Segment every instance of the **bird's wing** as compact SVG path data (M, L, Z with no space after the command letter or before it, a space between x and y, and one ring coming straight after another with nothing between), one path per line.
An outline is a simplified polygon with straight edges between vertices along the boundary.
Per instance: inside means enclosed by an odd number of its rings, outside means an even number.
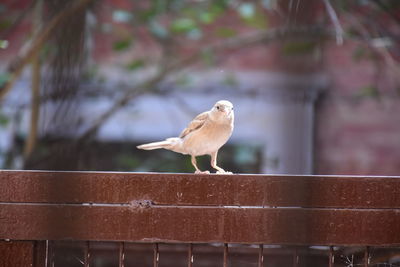
M202 127L206 121L209 115L209 112L207 111L196 116L189 124L181 133L179 137L182 138L183 138L189 134L190 133Z

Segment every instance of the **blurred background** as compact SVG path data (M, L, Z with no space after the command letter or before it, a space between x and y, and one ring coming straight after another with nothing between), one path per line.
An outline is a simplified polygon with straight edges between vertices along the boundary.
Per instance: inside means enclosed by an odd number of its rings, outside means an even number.
M193 172L189 157L163 150L143 151L136 149L136 145L178 135L194 116L212 107L217 100L229 99L235 106L235 128L232 138L219 152L219 163L224 169L239 173L399 175L400 171L400 2L396 0L266 0L252 1L230 0L72 0L68 1L46 0L3 0L0 4L0 169L88 170ZM210 168L206 155L199 159L202 169Z

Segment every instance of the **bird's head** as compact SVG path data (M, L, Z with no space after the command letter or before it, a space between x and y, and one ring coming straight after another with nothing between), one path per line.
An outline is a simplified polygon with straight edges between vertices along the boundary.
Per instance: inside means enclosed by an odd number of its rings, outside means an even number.
M233 119L233 104L229 101L225 100L221 100L217 102L216 103L211 110L211 115L213 119L218 120L229 118L227 119Z

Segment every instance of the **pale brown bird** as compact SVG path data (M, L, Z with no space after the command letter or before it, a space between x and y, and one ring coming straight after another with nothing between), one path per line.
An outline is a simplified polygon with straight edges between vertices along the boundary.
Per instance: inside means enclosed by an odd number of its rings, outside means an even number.
M234 115L232 103L226 100L221 100L216 103L211 110L202 113L196 116L182 132L178 137L168 138L164 141L150 143L137 146L137 148L147 150L159 149L162 148L176 152L191 155L191 161L195 169L195 173L211 173L208 171L202 171L197 167L196 156L207 155L211 155L211 166L218 171L216 173L231 174L231 172L227 172L217 165L217 158L218 150L227 142L231 135L234 127Z

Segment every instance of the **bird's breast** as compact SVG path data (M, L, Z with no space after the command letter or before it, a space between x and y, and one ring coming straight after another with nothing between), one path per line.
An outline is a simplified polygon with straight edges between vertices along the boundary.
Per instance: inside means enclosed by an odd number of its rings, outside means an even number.
M206 122L201 128L191 133L184 138L183 142L186 152L191 155L198 156L212 153L218 150L222 146L226 143L231 135L233 129L233 125L224 123Z

